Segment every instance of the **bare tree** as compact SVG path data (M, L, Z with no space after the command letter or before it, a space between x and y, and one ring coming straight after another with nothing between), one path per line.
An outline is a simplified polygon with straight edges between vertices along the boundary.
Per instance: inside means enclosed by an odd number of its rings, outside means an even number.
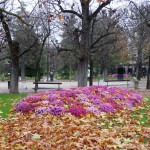
M63 6L60 0L58 0L58 6L62 13L69 13L74 14L79 20L80 18L81 26L75 30L74 35L76 38L76 42L80 43L79 44L77 49L78 49L76 56L78 59L78 86L87 86L87 75L88 61L90 57L90 48L93 43L91 45L90 42L90 34L91 26L93 21L97 16L100 11L111 2L111 0L101 1L99 3L97 8L92 12L92 9L90 9L90 5L92 5L91 0L80 0L79 3L80 7L75 4L72 5L70 9L67 9L63 8ZM78 9L81 8L81 10ZM76 7L77 9L74 8Z
M150 29L149 31L150 23L150 14L149 10L150 6L148 2L146 3L142 3L139 5L131 1L130 5L129 9L130 8L128 15L128 18L125 20L128 20L127 25L128 31L130 32L127 32L130 38L130 41L128 42L132 43L132 45L136 51L133 53L136 53L136 61L137 65L136 66L137 70L136 73L137 79L139 79L140 81L141 75L141 70L143 63L144 63L149 59L150 51L148 44L150 39L149 36ZM150 88L149 70L148 69L147 85L146 89ZM150 66L149 67L150 69Z
M18 84L19 66L19 58L33 47L37 40L36 38L35 42L31 45L24 51L20 53L20 47L18 42L13 38L12 33L10 29L10 25L9 23L10 19L9 19L11 16L13 20L13 16L14 17L18 19L24 24L29 25L27 26L33 27L25 21L24 22L23 18L15 13L11 12L11 11L6 9L6 8L13 9L13 6L11 5L8 6L10 7L6 7L7 5L6 6L7 2L6 4L7 1L9 5L10 0L6 0L2 2L4 3L0 3L0 19L3 30L5 33L5 40L6 40L8 44L10 57L11 63L11 68L10 85L10 93L18 93Z

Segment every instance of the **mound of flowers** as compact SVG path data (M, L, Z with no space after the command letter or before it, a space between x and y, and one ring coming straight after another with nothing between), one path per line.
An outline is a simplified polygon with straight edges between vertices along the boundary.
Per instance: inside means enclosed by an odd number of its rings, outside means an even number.
M136 106L138 103L142 101L142 96L137 93L136 92L121 88L102 86L93 86L89 87L82 87L63 90L50 91L42 92L37 94L29 95L25 98L23 99L15 105L15 110L18 112L26 113L33 112L36 114L43 114L48 113L54 115L59 115L69 113L73 115L78 116L85 115L89 113L97 114L101 114L102 112L111 113L109 112L114 112L118 110L129 109Z
M150 134L149 122L150 118L149 113L149 99L144 99L138 94L133 91L129 91L124 89L104 86L94 86L92 87L79 88L55 91L48 91L28 96L15 105L15 110L23 113L15 113L11 118L5 119L0 118L0 149L26 150L50 150L48 149L57 150L61 149L64 150L81 150L79 149L88 150L109 150L124 149L147 150L150 146L149 136Z

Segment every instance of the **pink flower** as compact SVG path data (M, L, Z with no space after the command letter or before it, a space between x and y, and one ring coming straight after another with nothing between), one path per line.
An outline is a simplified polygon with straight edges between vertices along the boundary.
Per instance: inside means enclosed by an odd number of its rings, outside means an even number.
M54 107L48 109L47 112L48 112L53 115L60 115L65 113L65 109L62 107L58 106L54 106Z
M71 107L73 108L69 108L69 112L73 115L77 116L84 115L86 114L86 110L80 107L75 108L77 107L75 107Z
M114 108L109 104L100 104L100 110L108 113L110 112L114 112Z
M91 107L87 107L86 110L87 112L91 112L95 114L99 114L100 112L96 107L92 106Z
M55 100L59 98L57 94L51 94L48 96L48 100L51 101Z
M29 111L34 110L35 106L34 105L27 102L19 101L21 102L17 103L15 107L18 112L28 113Z

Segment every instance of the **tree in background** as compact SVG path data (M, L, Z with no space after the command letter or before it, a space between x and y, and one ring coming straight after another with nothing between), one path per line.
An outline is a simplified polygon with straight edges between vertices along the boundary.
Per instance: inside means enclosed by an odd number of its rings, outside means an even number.
M123 43L123 40L126 41L124 37L124 39L122 38L121 27L120 30L118 25L117 25L119 21L119 16L116 12L116 10L111 10L113 9L108 10L106 9L101 12L93 21L90 30L90 35L89 39L90 43L90 53L88 58L88 62L90 65L90 84L88 85L92 85L93 81L92 82L93 76L93 61L103 57L103 56L106 57L105 60L109 58L108 56L109 52L112 55L116 55L115 52L121 51L126 48L127 45L122 45L121 42ZM60 51L65 51L64 55L68 53L73 54L77 61L78 57L78 51L80 43L79 37L78 28L80 28L79 24L79 20L77 23L77 21L74 14L69 14L71 15L64 16L63 23L64 24L63 29L63 36L62 34L63 39L61 43L61 47ZM113 48L113 53L111 52L112 50ZM114 49L115 46L116 51ZM107 55L103 55L106 54L107 52ZM124 58L123 55L122 58ZM102 61L105 62L107 61ZM111 64L113 63L108 63Z
M5 40L6 40L8 44L10 57L11 63L11 67L10 84L10 93L18 93L18 84L19 68L19 57L24 53L20 54L19 55L20 49L20 47L18 42L13 39L12 33L10 29L10 26L9 21L15 17L19 19L22 23L27 25L30 26L32 26L27 23L18 15L12 12L9 12L11 11L6 9L12 9L13 11L13 7L12 2L11 4L9 0L7 0L0 3L0 21L3 28L3 30L5 34ZM8 4L9 6L9 7L7 6ZM11 19L9 18L12 17Z
M129 53L133 55L136 62L136 76L139 81L141 79L142 71L141 73L142 67L142 66L144 63L145 62L148 50L146 50L146 46L150 39L149 38L149 30L146 24L144 23L145 21L144 17L140 14L142 13L146 13L144 9L142 3L141 5L137 5L133 3L131 3L129 7L129 10L126 10L126 15L127 15L124 22L125 23L124 28L129 39L128 41L129 45L128 43L130 49Z
M38 81L39 79L39 68L42 55L46 41L49 35L51 30L49 24L50 23L49 18L50 13L47 13L47 16L43 17L43 12L41 12L37 9L33 8L34 9L30 12L32 13L27 13L23 7L22 3L19 0L21 7L22 10L21 10L23 14L18 15L15 13L10 12L9 10L7 11L6 9L6 1L4 1L0 3L0 18L3 29L6 35L5 38L7 40L10 51L11 69L10 88L10 93L18 93L18 86L19 66L19 58L29 51L34 46L40 50L37 52L35 48L36 53L33 54L36 54L38 53L38 56L36 55L35 63L36 69L36 76L35 80ZM31 36L31 33L34 33L32 39L36 38L35 39L35 41L31 40L31 42L30 39L32 38L27 38L28 42L29 40L30 42L27 43L33 43L25 50L20 50L19 39L18 42L16 37L16 40L13 36L13 33L18 33L16 32L12 32L11 29L11 23L8 23L8 21L15 22L16 20L15 21L16 18L20 20L21 21L22 29L25 33L25 31L29 31ZM25 38L22 37L22 42L26 40ZM27 27L27 28L23 25L25 24L30 27L32 28ZM11 21L7 19L11 17ZM9 4L10 1L8 0L8 4ZM12 9L11 8L11 7L7 7L8 8Z
M97 7L93 13L92 14L92 9L90 9L90 2L92 6L92 4L90 0L80 0L79 3L79 7L75 4L73 4L71 9L70 10L66 9L64 9L60 0L58 0L58 5L62 13L69 13L74 14L79 20L80 18L80 25L77 27L80 27L76 29L74 33L76 40L79 44L77 49L76 50L76 56L78 59L78 86L87 86L87 77L88 61L90 57L90 50L91 52L90 45L90 33L91 25L93 21L98 14L103 8L109 4L110 4L111 0L101 1L99 2L99 6ZM75 8L81 8L81 10L79 11ZM74 5L76 6L73 6Z

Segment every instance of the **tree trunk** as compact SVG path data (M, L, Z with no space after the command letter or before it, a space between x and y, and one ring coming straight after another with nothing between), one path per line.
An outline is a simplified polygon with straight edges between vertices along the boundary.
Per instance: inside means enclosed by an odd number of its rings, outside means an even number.
M18 93L18 84L19 70L19 56L18 58L19 52L19 44L15 41L13 41L12 44L11 51L10 49L11 61L11 69L10 84L10 93Z
M89 82L89 86L92 86L93 84L93 60L90 60L90 75Z
M146 89L150 89L150 55L149 57L149 64L148 69L147 80L147 84Z
M40 61L39 61L37 62L36 63L36 69L35 82L36 83L40 81ZM38 84L35 84L35 93L36 93L38 88Z
M88 63L87 59L82 59L84 60L79 60L78 64L79 62L78 67L78 87L82 87L80 86L84 87L87 86L87 75L88 67Z
M22 57L21 62L21 80L24 81L25 79L25 64L24 57Z
M140 44L138 51L137 63L136 70L136 78L139 80L141 80L141 76L142 62L142 55L141 46Z
M141 80L141 75L142 63L138 63L137 65L136 74L136 78L139 80Z
M87 81L88 65L88 60L90 56L88 55L90 54L89 51L89 36L90 28L89 11L89 3L87 2L88 3L84 3L80 4L82 5L82 13L83 17L82 22L82 27L81 38L80 55L78 65L78 86L82 86L83 87L87 86Z

